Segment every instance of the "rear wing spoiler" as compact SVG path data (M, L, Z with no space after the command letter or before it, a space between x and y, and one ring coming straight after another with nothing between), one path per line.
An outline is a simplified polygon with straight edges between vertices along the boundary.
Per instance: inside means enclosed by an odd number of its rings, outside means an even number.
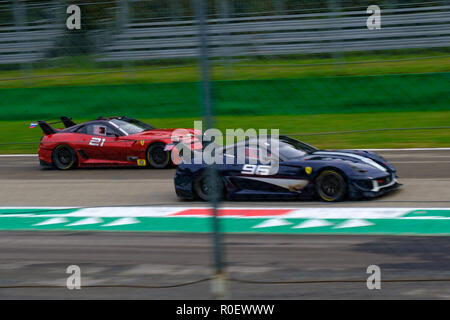
M76 123L72 121L72 118L69 118L65 116L63 116L60 118L62 123L63 123L66 128L68 128L76 125Z
M45 121L41 120L30 124L30 128L34 128L38 125L40 126L44 134L47 135L53 134L58 132L61 130L53 128L50 124L64 123L65 128L68 128L76 125L76 123L72 121L72 119L65 116L62 116L60 121L53 122L49 123Z
M47 135L53 134L58 132L58 130L49 125L46 121L38 121L35 123L40 126L44 134Z

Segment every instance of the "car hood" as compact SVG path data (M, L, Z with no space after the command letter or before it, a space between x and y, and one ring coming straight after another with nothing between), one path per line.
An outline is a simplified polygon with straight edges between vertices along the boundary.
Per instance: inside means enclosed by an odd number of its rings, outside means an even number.
M320 156L321 159L333 159L347 161L353 163L357 163L375 168L382 171L392 172L396 171L394 167L386 160L382 157L372 152L367 151L363 150L317 150L304 158L311 160Z

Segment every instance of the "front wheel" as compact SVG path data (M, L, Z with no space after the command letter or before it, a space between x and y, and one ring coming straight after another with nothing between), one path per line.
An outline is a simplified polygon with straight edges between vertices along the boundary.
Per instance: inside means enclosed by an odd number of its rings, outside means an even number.
M153 168L160 169L164 168L170 165L171 160L170 157L170 152L164 150L166 144L162 143L155 143L151 145L150 145L148 149L147 150L147 161L149 166Z
M347 185L346 181L342 175L338 172L333 170L325 170L317 177L315 185L317 193L322 200L330 202L340 201L344 199L347 193Z
M75 152L71 147L64 145L58 145L53 151L52 156L52 160L55 167L60 170L66 170L77 167L77 157Z

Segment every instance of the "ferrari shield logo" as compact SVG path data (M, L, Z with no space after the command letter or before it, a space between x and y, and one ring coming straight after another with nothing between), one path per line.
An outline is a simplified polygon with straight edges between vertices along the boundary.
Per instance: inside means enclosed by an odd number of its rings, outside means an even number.
M137 162L138 166L145 166L146 164L146 160L144 159L138 159Z
M305 167L305 171L308 175L312 173L312 168L310 167Z
M143 140L141 140L140 143L143 147L145 143L145 141Z

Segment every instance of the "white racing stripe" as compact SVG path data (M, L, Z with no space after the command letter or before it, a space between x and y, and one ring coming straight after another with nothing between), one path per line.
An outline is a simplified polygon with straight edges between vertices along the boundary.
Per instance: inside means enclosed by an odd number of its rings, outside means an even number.
M291 190L299 191L305 187L309 182L308 180L300 179L291 179L271 178L255 177L239 176L239 178L245 179L254 180L274 185Z
M344 156L354 158L362 161L378 169L386 172L388 170L371 159L367 157L362 156L349 153L339 152L326 152L318 151L320 152L316 152L312 153L312 156L317 155L328 155L333 156L331 155Z

